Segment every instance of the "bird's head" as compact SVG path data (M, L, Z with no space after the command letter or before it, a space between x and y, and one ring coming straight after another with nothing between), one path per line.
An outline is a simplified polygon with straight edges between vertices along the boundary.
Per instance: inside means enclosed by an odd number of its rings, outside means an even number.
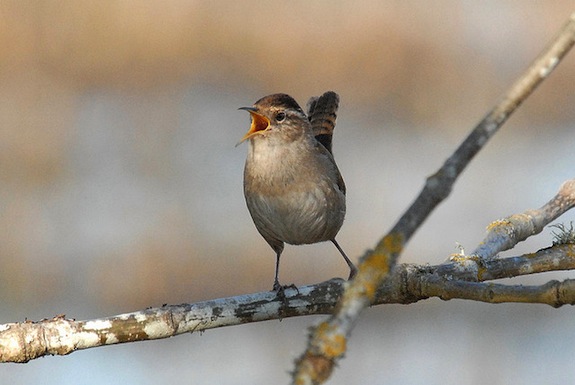
M295 100L290 96L286 94L274 94L262 98L255 103L252 107L242 107L239 109L248 111L251 116L251 126L247 133L243 136L238 145L244 141L259 136L276 135L276 133L287 137L294 136L309 128L309 122L304 112Z

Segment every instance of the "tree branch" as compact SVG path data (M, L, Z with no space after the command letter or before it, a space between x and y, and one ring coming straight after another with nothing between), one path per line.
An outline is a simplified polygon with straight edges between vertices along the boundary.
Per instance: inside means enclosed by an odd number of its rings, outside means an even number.
M345 283L342 279L333 279L319 284L285 290L285 299L280 298L272 291L206 301L193 304L172 305L99 319L77 321L60 316L36 322L9 323L0 326L0 362L26 362L45 355L66 355L75 351L94 347L139 341L168 338L179 334L197 332L220 327L306 315L331 314L342 294ZM457 260L434 266L422 266L409 264L397 265L390 278L377 291L373 304L408 304L434 297L438 297L445 300L459 298L493 303L512 302L545 303L555 307L565 304L574 304L575 286L571 279L560 283L553 281L541 286L530 287L487 284L480 281L553 271L575 269L575 245L558 245L529 255L483 261L479 264L470 259Z
M515 110L552 71L575 43L575 14L573 14L549 47L538 57L534 63L513 85L504 97L475 128L454 153L435 174L428 178L424 188L411 206L387 235L382 238L374 249L361 258L358 275L347 285L336 312L330 319L317 326L311 333L306 350L296 362L296 366L293 376L293 382L299 385L308 384L320 384L330 377L333 368L346 351L346 342L355 323L362 311L374 301L376 289L388 277L405 245L439 203L448 196L457 178L474 157Z
M488 227L488 234L484 240L472 254L479 258L489 258L494 256L500 252L511 249L518 243L533 235L540 233L546 225L570 209L575 206L575 178L565 182L561 187L555 197L538 210L529 210L521 214L516 214L492 223Z
M562 282L553 280L539 286L509 286L500 284L457 281L448 281L436 278L425 282L425 286L422 291L431 297L438 297L444 300L449 300L455 298L472 300L490 303L504 303L508 302L548 304L556 308L566 304L575 305L575 280L569 279Z

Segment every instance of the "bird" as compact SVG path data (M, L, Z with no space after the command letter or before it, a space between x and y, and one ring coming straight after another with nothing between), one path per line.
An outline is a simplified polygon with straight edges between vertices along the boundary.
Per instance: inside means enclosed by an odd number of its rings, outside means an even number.
M249 141L249 147L244 169L244 194L248 210L258 231L276 253L275 277L272 290L278 292L284 288L279 282L280 259L285 244L298 245L331 241L341 254L350 269L349 280L357 274L357 268L347 256L336 240L336 236L342 226L346 211L346 187L332 154L332 138L340 97L333 91L328 91L318 97L312 97L307 104L307 115L292 97L283 93L272 94L259 99L253 106L239 108L251 114L251 127L238 143Z

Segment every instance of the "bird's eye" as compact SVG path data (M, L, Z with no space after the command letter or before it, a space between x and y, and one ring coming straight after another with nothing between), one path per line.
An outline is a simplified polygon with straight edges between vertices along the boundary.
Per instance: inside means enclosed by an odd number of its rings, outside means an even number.
M286 116L287 115L283 112L278 112L276 115L276 120L277 122L281 122L285 120Z

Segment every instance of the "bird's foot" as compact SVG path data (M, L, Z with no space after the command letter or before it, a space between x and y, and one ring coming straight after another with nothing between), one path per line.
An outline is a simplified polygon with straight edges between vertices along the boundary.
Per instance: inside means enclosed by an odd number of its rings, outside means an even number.
M299 293L298 287L293 284L285 285L281 285L278 281L274 282L274 283L272 291L276 292L277 296L281 298L285 299L285 290L288 289L292 289L296 290Z

